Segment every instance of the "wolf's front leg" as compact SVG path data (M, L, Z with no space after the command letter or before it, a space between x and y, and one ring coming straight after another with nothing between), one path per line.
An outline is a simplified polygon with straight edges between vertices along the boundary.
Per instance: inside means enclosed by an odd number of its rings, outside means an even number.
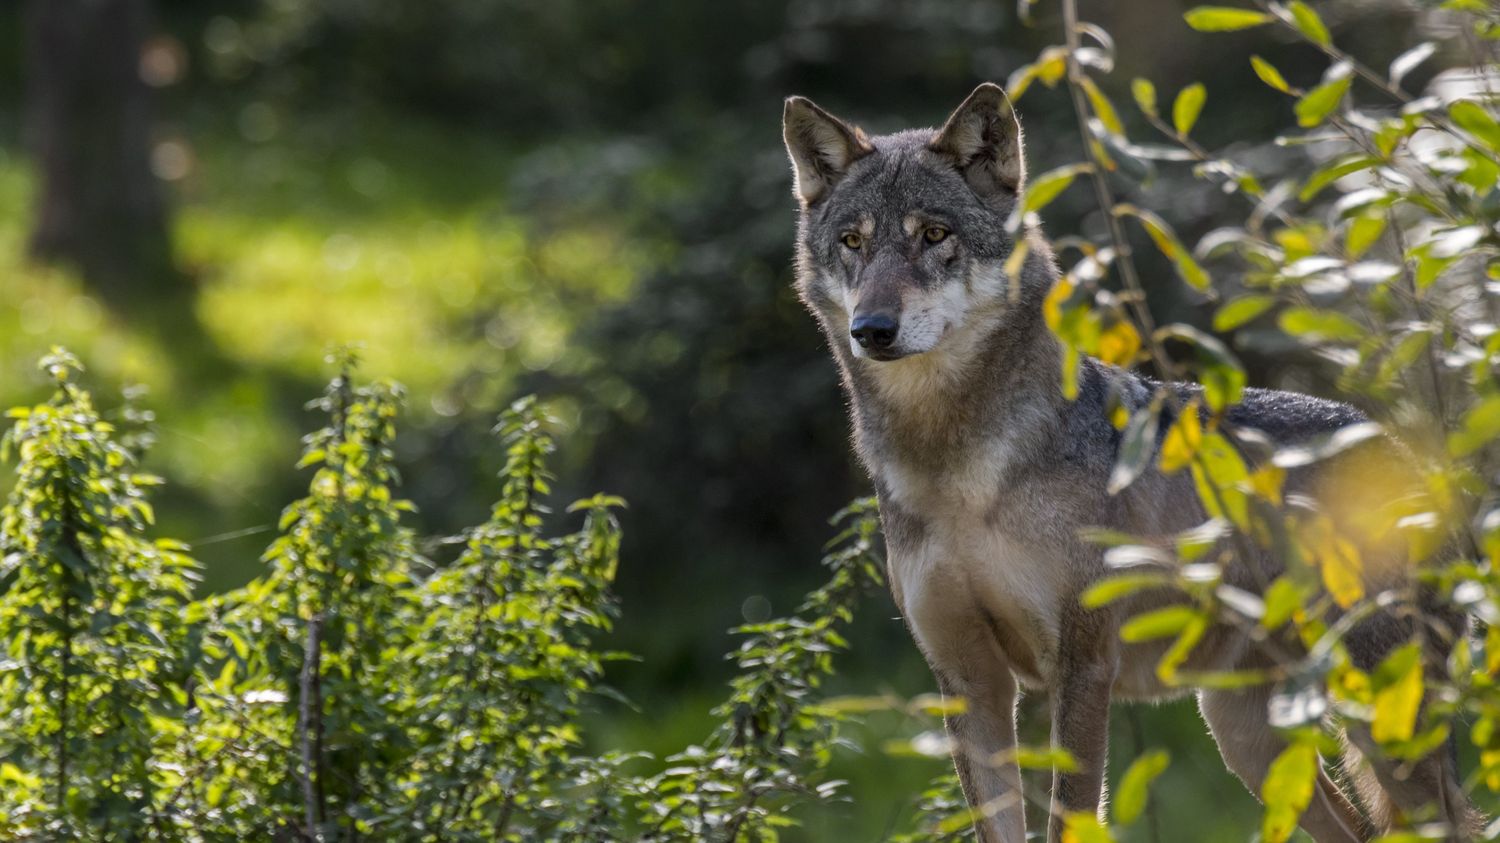
M938 670L934 670L945 699L961 697L965 700L964 712L945 716L945 725L953 746L955 764L966 799L978 817L975 829L979 843L1025 843L1025 823L1019 766L1008 755L1015 745L1015 718L1016 684L1008 669L997 665L979 675L964 678Z
M1077 765L1071 772L1054 771L1048 830L1048 843L1060 843L1067 815L1076 813L1095 814L1099 811L1103 796L1108 747L1108 731L1111 690L1118 668L1110 651L1099 659L1065 666L1052 692L1052 745L1068 751Z

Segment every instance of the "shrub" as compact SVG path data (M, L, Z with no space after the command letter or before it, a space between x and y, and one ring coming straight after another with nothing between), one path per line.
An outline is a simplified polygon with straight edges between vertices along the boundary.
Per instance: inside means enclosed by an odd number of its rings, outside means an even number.
M287 506L261 577L235 592L192 599L197 567L180 543L145 538L153 516L143 490L160 481L135 471L135 459L76 382L79 362L60 349L41 362L57 386L48 403L13 412L4 452L18 456L18 481L4 510L0 578L0 638L8 643L0 674L0 834L13 840L775 840L796 802L832 800L841 786L825 773L847 711L821 705L820 689L861 593L881 580L874 502L861 500L836 517L841 529L824 561L832 576L790 617L745 627L730 696L716 711L723 723L703 744L686 748L653 776L636 771L639 753L586 751L579 716L601 694L606 634L618 609L609 590L619 561L618 498L595 496L567 508L581 523L572 533L548 534L550 419L535 398L515 401L495 429L507 447L498 500L488 520L451 540L463 548L448 565L431 560L405 525L391 457L401 390L387 383L357 384L348 356L316 407L329 424L307 437L301 465L313 470L307 496Z

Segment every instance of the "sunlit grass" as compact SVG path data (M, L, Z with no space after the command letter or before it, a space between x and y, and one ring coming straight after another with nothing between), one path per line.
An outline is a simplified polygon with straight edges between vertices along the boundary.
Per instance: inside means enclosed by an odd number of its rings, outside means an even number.
M414 397L408 423L504 406L519 373L544 369L578 370L592 363L569 337L594 311L622 298L659 252L633 238L625 217L533 212L514 206L508 179L517 154L491 139L410 120L385 122L378 130L347 117L283 122L298 128L255 143L219 129L188 135L192 165L172 184L176 257L193 287L185 292L164 279L161 296L190 296L196 327L223 363L204 372L173 343L174 328L147 330L114 314L70 272L36 266L24 259L35 186L28 161L13 149L0 152L0 406L32 402L46 389L33 364L53 344L67 345L85 361L102 406L114 406L124 384L144 383L163 429L151 461L192 511L181 516L193 534L251 526L281 505L267 495L291 469L299 424L292 412L327 373L323 358L333 346L357 346L366 376L400 380ZM307 395L291 394L301 382L310 385Z

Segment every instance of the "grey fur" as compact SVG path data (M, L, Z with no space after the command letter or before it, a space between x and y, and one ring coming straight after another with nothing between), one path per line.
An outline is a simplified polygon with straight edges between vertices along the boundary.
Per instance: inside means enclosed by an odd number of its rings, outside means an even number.
M1078 399L1067 401L1059 392L1060 349L1040 311L1059 270L1039 230L1008 231L1024 173L1020 128L1000 87L984 84L938 130L920 129L872 138L799 97L788 99L784 127L801 209L796 243L797 290L828 338L849 397L855 447L881 498L893 595L945 693L966 696L969 710L948 720L965 794L988 815L975 826L981 840L1022 843L1025 828L1015 765L990 760L1014 744L1014 702L1018 684L1047 690L1052 698L1054 741L1078 759L1078 771L1054 776L1049 840L1058 841L1064 812L1101 810L1110 698L1160 699L1185 690L1161 685L1152 670L1167 644L1124 645L1118 639L1121 616L1175 599L1163 593L1147 593L1109 610L1084 611L1077 597L1106 574L1102 551L1080 539L1081 527L1107 527L1147 536L1165 536L1203 522L1207 517L1185 472L1171 477L1150 470L1117 496L1105 492L1121 435L1107 419L1112 400L1134 410L1149 402L1158 384L1088 359L1081 368ZM1201 709L1230 766L1254 792L1282 741L1266 724L1267 687L1241 692L1203 691ZM1364 420L1359 412L1343 404L1276 391L1250 390L1228 419L1285 444ZM1326 775L1302 823L1319 843L1366 840L1373 831ZM1211 670L1252 667L1266 656L1243 635L1228 626L1209 631L1184 668ZM1347 644L1367 664L1414 633L1413 623L1381 614L1360 625ZM866 349L850 340L850 320L873 311L898 317L901 329L889 350ZM1268 555L1249 569L1229 569L1226 582L1257 592L1281 567ZM1029 248L1018 278L1004 278L999 269L1023 237ZM1436 755L1419 765L1435 789L1453 778ZM1455 828L1468 821L1466 806L1433 790ZM1440 615L1447 642L1462 631L1462 617ZM1318 478L1306 470L1291 480L1293 489L1312 489ZM1375 442L1374 447L1401 459L1395 443ZM1192 396L1195 386L1173 385L1181 399Z

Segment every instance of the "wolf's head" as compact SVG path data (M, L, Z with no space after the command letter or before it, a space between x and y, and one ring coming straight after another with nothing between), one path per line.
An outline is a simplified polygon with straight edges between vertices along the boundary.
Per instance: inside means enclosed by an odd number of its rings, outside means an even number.
M1016 208L1024 176L1021 128L1001 87L987 82L976 89L951 115L941 129L912 130L873 138L801 97L790 97L784 106L784 136L794 169L796 196L802 209L797 250L799 291L835 344L846 345L852 356L885 362L931 351L952 336L994 318L1015 302L1002 268L1015 243L1005 224Z

